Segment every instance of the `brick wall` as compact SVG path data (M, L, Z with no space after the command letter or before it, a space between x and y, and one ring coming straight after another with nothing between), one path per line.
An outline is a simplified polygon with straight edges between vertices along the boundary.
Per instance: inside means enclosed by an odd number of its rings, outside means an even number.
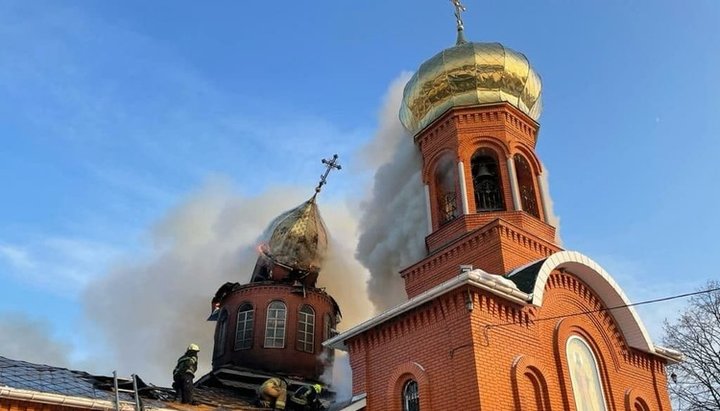
M569 272L554 272L548 280L542 307L522 306L477 288L458 289L358 336L349 341L355 393L367 392L368 410L399 411L401 406L401 387L410 377L419 382L421 409L440 410L480 409L497 411L508 410L576 410L565 350L569 336L578 336L589 344L598 362L602 384L609 410L634 411L636 404L645 404L647 410L670 411L670 405L666 387L665 359L628 347L611 314L604 312L571 316L566 315L601 308L603 304L594 291ZM471 313L466 309L465 299L469 291L475 307Z
M507 222L504 218L514 218L522 225L533 227L529 223L545 224L522 212L514 212L503 215L502 219L497 218L484 226L460 237L417 263L401 271L404 280L407 294L411 298L459 274L459 265L471 265L493 274L504 274L529 262L547 257L562 249L555 244L533 235L532 231Z
M231 364L268 371L274 371L297 375L317 380L327 365L320 357L323 352L322 342L324 339L325 315L329 314L331 319L335 318L334 303L329 295L317 289L306 289L304 294L292 285L278 284L251 283L232 293L223 300L221 308L228 311L227 336L224 342L224 354L213 359L213 367L217 368L227 364ZM264 341L268 306L273 301L282 301L287 308L284 348L264 348ZM237 323L237 310L243 303L250 303L254 308L253 341L251 349L234 350L234 346ZM298 314L301 307L306 304L311 306L315 311L314 352L308 353L297 349Z
M545 221L538 177L542 173L541 165L534 151L539 125L512 105L505 103L491 105L451 109L446 114L417 135L415 141L422 154L424 183L428 185L431 200L437 197L435 170L439 159L449 154L453 155L456 162L463 162L469 212L441 225L441 211L438 201L429 201L434 231L426 237L427 257L401 272L406 284L406 292L410 298L456 275L461 264L471 264L490 273L505 274L513 269L561 250L555 243L556 230ZM504 204L504 210L488 212L476 212L472 174L471 159L474 153L481 148L489 149L496 154ZM510 174L507 167L507 161L517 154L522 155L528 162L540 215L536 216L514 209ZM461 190L458 178L456 193Z

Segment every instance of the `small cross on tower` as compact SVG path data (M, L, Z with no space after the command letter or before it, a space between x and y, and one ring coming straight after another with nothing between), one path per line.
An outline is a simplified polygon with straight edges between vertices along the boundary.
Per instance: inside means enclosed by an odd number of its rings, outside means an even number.
M321 162L326 165L326 170L323 175L321 175L319 184L315 189L315 194L313 198L321 191L323 185L327 184L327 177L333 169L341 170L341 165L337 161L339 155L335 154L329 159L322 159Z
M466 7L462 4L460 0L450 0L453 4L455 8L455 13L457 28L458 35L457 40L457 45L462 44L467 42L464 38L464 23L462 19L462 13L466 11Z

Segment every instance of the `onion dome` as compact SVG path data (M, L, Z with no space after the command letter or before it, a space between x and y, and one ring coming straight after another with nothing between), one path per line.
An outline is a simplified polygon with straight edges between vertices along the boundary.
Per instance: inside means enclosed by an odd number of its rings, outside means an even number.
M462 27L458 25L458 44L442 51L422 64L405 87L400 112L400 119L405 128L414 135L438 118L450 108L504 102L508 102L535 120L541 116L541 80L525 56L498 43L480 43L466 42L462 36Z
M261 246L261 251L276 263L294 270L313 272L318 272L326 255L328 246L328 237L325 225L320 214L314 197L299 206L283 213L274 219L267 228L264 235L264 242Z

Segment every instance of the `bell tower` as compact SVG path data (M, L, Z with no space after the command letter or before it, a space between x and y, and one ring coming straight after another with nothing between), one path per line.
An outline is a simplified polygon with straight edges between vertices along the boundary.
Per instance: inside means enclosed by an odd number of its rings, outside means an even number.
M464 37L461 13L465 8L455 0L458 33L456 45L442 51L421 65L405 87L399 119L414 138L423 160L422 172L428 218L426 243L427 257L401 271L410 298L456 275L460 265L468 265L501 275L523 265L561 250L555 241L556 229L550 220L546 189L543 185L543 169L535 151L538 136L541 105L541 81L525 56L500 44L467 42Z

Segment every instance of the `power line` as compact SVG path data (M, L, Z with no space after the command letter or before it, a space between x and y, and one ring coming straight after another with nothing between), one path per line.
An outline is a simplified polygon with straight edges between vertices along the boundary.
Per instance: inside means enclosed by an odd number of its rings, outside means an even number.
M534 323L559 319L589 314L606 311L611 311L617 309L650 304L688 297L703 294L720 291L720 287L716 288L675 295L664 297L632 303L609 307L592 310L588 310L580 312L560 315L550 317L546 317L530 320L530 322ZM499 328L518 324L518 322L508 322L506 323L485 325L485 330L493 328Z

